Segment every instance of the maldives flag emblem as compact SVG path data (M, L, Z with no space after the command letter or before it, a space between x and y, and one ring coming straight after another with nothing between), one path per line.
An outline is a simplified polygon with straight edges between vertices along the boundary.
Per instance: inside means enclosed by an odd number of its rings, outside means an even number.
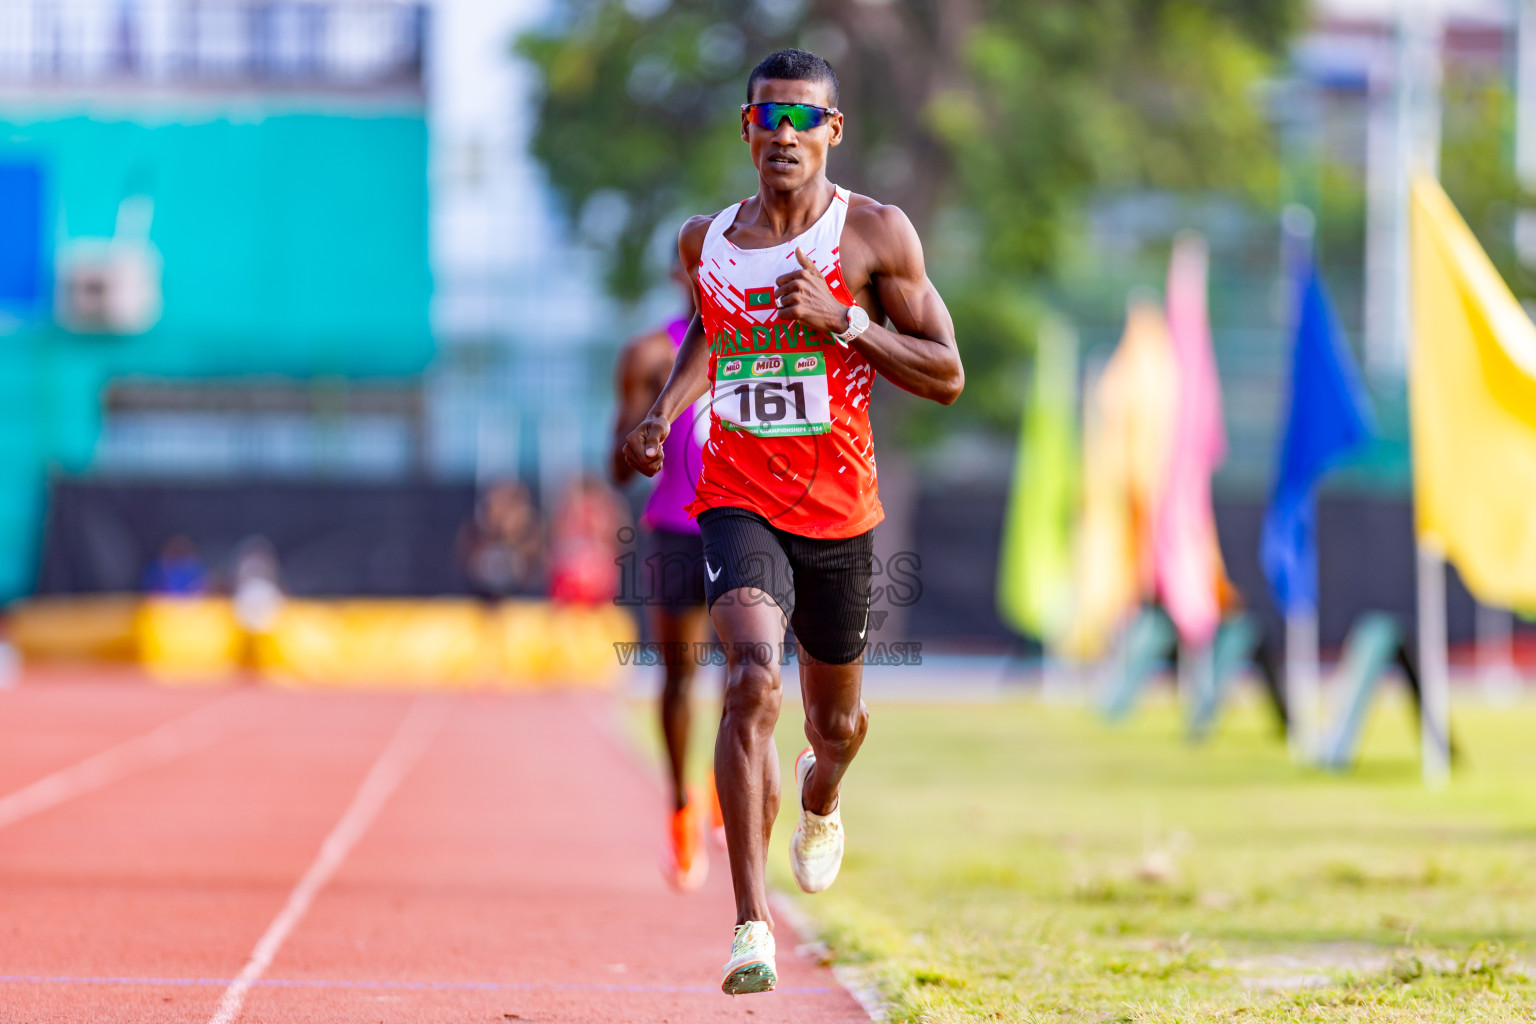
M769 287L748 289L746 295L746 310L755 311L774 308L773 293L773 288Z

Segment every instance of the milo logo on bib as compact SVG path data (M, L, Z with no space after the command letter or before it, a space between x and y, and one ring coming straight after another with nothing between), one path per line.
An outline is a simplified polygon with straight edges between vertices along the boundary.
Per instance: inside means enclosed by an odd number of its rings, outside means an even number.
M803 373L816 370L820 362L820 357L814 355L810 355L799 358L796 362L794 370L798 373Z
M781 372L783 368L783 357L776 355L759 357L754 363L752 369L752 375L757 377L773 375Z
M718 372L725 375L735 375L740 373L742 366L742 361L739 359L734 359L720 364Z

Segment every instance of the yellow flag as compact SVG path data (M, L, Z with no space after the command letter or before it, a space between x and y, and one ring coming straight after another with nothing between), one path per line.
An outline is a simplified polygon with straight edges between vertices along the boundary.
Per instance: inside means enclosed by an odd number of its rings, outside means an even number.
M1072 530L1076 501L1078 454L1076 431L1078 357L1076 332L1067 321L1051 318L1042 323L1037 340L1034 379L1023 412L1020 437L999 556L997 600L1000 618L1017 632L1054 645L1069 619L1072 601Z
M1151 599L1154 590L1153 519L1163 488L1178 396L1178 373L1164 313L1154 302L1132 304L1123 337L1098 379L1090 383L1084 410L1083 475L1083 506L1076 547L1075 605L1070 627L1061 643L1064 653L1085 660L1102 656L1117 631L1142 600Z
M1409 376L1416 526L1421 542L1439 548L1457 568L1471 593L1486 604L1536 610L1536 325L1523 310L1437 182L1422 177L1414 182L1410 211L1413 333Z

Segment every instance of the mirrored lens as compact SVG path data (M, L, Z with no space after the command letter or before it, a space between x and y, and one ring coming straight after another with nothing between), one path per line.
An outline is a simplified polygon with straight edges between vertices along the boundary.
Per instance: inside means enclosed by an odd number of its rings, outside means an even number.
M827 122L830 112L827 108L805 104L760 103L749 105L749 114L751 121L759 127L771 131L775 130L786 117L795 131L806 131L820 126Z

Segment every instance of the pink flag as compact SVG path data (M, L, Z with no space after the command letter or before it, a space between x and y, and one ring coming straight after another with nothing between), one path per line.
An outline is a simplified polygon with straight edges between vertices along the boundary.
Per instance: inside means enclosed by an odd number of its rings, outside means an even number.
M1186 233L1175 242L1170 263L1167 291L1168 324L1178 371L1178 400L1166 478L1154 525L1154 552L1158 591L1184 642L1200 646L1212 640L1220 617L1219 586L1225 575L1217 542L1209 478L1225 458L1226 441L1219 383L1211 342L1207 305L1208 250L1203 237Z

